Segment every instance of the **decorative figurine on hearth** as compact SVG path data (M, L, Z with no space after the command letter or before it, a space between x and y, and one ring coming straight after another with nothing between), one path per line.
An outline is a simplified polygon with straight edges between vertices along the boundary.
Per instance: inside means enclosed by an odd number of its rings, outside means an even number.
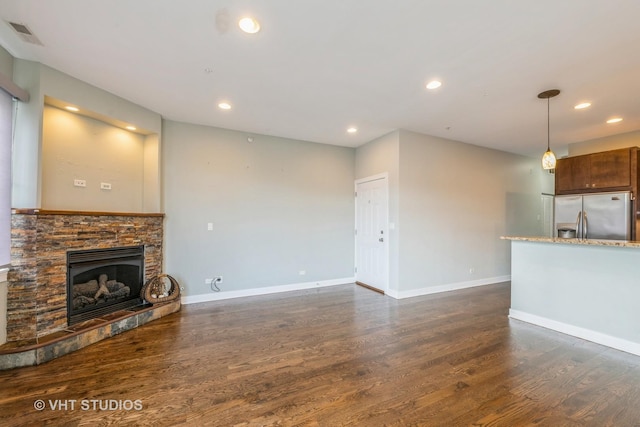
M177 299L180 295L180 287L178 283L174 278L167 274L161 274L156 277L148 281L143 287L140 294L143 299L152 304L167 302Z

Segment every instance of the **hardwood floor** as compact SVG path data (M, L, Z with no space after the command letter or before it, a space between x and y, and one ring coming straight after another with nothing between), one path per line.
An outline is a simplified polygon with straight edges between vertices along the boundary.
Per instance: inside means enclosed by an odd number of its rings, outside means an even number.
M506 318L509 305L509 284L499 284L397 301L353 284L349 285L184 306L182 311L39 366L0 372L0 426L67 425L326 426L640 426L640 357ZM37 400L43 400L44 410L35 410Z

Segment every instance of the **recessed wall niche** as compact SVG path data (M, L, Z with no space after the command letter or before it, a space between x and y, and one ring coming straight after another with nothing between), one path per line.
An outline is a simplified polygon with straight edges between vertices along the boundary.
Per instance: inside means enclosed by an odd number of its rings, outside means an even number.
M150 167L146 159L150 143L157 152L157 136L139 134L90 117L68 111L46 104L43 111L42 157L41 162L41 209L52 210L95 211L106 212L144 212L145 168Z

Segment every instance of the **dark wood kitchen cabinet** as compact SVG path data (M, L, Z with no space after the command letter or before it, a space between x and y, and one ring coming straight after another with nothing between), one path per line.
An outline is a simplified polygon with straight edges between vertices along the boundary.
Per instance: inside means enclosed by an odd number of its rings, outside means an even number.
M559 159L556 166L555 176L556 194L573 194L577 193L624 190L634 190L636 185L638 149L634 147Z
M555 184L556 194L563 194L578 190L582 191L585 187L589 179L589 163L586 158L586 156L577 156L557 160L555 172Z

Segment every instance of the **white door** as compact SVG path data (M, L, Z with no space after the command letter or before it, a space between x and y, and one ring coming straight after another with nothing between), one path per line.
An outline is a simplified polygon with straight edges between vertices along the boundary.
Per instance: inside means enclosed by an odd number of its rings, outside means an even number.
M385 175L356 181L356 236L355 243L356 251L355 256L356 260L355 273L356 281L383 291L387 291L388 283L388 245L389 241L388 228L388 181Z

